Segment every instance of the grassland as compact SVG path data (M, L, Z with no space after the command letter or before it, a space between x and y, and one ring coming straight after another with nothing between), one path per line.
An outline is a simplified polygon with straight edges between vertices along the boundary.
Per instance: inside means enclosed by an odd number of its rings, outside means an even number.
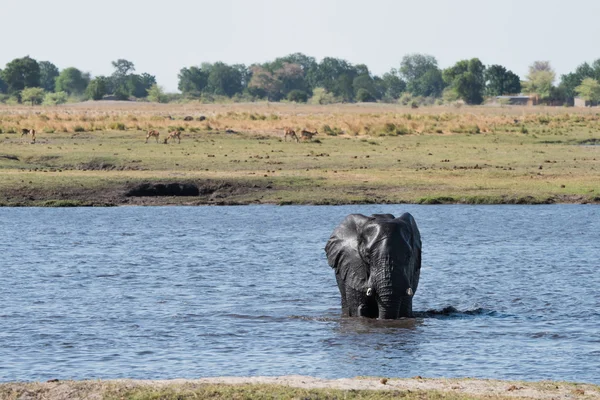
M0 384L0 398L4 400L29 399L59 400L90 399L159 399L163 400L210 399L365 399L379 400L401 398L406 400L421 399L446 399L450 400L477 399L600 399L600 387L594 385L559 382L518 382L466 379L424 379L419 377L408 379L358 378L334 380L328 380L299 376L284 377L222 378L207 378L196 380L150 381L128 380L104 381L58 381L43 383L12 383Z
M593 109L534 107L432 107L413 109L390 105L341 105L319 106L280 104L176 105L100 102L51 107L0 107L0 205L30 206L206 204L345 204L368 203L507 203L600 202L600 114ZM197 185L198 196L129 196L138 185L174 182ZM283 142L283 127L320 131L313 142ZM183 130L181 143L162 144L162 138L172 129ZM145 142L145 131L155 128L161 132L161 143ZM38 131L36 143L20 135L21 128L34 128Z

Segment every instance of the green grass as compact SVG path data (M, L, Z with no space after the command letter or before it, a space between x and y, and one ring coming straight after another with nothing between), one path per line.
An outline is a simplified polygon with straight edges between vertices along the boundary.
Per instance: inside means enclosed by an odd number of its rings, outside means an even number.
M357 387L371 387L367 390L326 388L310 389L277 384L219 384L185 380L179 381L145 381L129 380L107 381L64 381L45 383L0 383L0 398L4 400L31 399L40 399L49 400L90 398L112 400L128 399L134 400L241 399L368 399L376 400L395 399L413 400L430 399L464 400L471 399L507 399L530 398L537 399L560 398L597 398L600 393L598 386L565 382L530 382L460 379L396 379L382 380L375 378L361 378L355 381ZM335 387L335 380L328 383Z
M100 205L124 204L120 194L128 184L141 181L162 181L166 182L219 180L260 186L263 190L244 191L228 195L225 200L231 203L313 204L396 203L406 202L428 204L452 203L483 204L509 203L528 204L595 201L600 195L600 146L594 145L598 139L585 127L566 129L557 142L555 133L544 132L540 127L531 126L528 134L507 132L493 133L417 134L369 137L341 135L320 137L320 143L284 143L279 136L246 133L230 134L203 131L183 134L181 144L144 143L146 134L140 131L110 131L40 134L35 145L15 135L0 135L0 205L34 205L46 200L45 205L63 206L77 204ZM210 203L207 199L175 199L156 198L143 204L179 204L183 202Z

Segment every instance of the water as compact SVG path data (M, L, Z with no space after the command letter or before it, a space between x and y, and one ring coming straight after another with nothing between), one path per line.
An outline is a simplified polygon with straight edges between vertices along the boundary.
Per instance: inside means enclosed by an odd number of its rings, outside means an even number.
M81 208L72 209L0 208L0 381L61 379L158 378L301 374L330 378L370 375L402 377L471 377L534 380L550 379L600 383L600 207L588 205L519 206L457 206L373 205L365 206L126 207L103 209ZM423 270L413 306L419 317L413 320L385 321L340 318L340 299L333 272L327 265L323 247L334 227L350 212L399 214L409 210L418 222L423 240Z

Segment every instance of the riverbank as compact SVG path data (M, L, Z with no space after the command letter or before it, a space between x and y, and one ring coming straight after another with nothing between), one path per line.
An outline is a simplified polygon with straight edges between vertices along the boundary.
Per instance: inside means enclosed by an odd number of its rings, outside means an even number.
M600 116L587 110L523 107L465 107L460 109L435 107L415 110L389 105L304 106L294 105L135 105L103 106L86 104L60 107L5 107L0 109L0 206L74 206L252 204L363 204L367 203L484 204L600 203ZM283 137L284 127L319 131L312 141L291 142ZM181 143L162 144L165 134L174 128L183 131ZM38 131L35 142L19 133L21 129L32 127ZM144 142L148 129L159 129L162 137Z
M279 377L226 377L191 380L178 379L174 380L118 380L96 381L53 381L42 383L8 383L0 384L0 398L4 400L29 399L61 400L88 399L193 399L200 398L223 399L262 399L266 398L289 399L393 399L397 398L410 399L436 398L447 399L559 399L600 399L600 386L585 384L546 381L540 382L506 381L467 379L433 379L417 377L408 379L368 378L352 378L329 380L305 376L283 376Z

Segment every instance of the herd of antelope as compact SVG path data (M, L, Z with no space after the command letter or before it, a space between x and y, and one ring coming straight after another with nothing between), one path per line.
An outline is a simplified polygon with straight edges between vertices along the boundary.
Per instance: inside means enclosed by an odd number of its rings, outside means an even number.
M317 129L313 132L305 130L304 129L300 131L300 139L294 130L290 128L284 128L284 141L287 141L288 135L290 138L290 140L294 140L299 143L300 140L307 141L312 141L312 137L318 134ZM179 144L181 141L181 131L173 131L168 133L167 137L163 140L163 144L168 144L168 140L177 138ZM149 138L155 138L157 144L159 141L160 132L156 130L149 130L147 133L145 143L148 143ZM21 137L26 136L31 136L33 144L36 140L36 133L35 129L29 129L23 128Z
M168 134L166 138L165 138L163 142L164 144L168 144L168 141L171 139L177 138L179 144L181 140L181 132L179 131L173 131L169 133ZM158 144L159 140L159 135L160 135L159 131L155 130L151 130L147 132L146 139L145 143L148 143L148 140L153 136Z
M295 131L290 128L285 128L284 131L284 141L287 141L287 137L290 136L290 140L294 140L299 143L299 140L308 141L312 141L313 136L317 135L318 133L316 129L314 132L303 130L300 133L300 140L298 136Z

